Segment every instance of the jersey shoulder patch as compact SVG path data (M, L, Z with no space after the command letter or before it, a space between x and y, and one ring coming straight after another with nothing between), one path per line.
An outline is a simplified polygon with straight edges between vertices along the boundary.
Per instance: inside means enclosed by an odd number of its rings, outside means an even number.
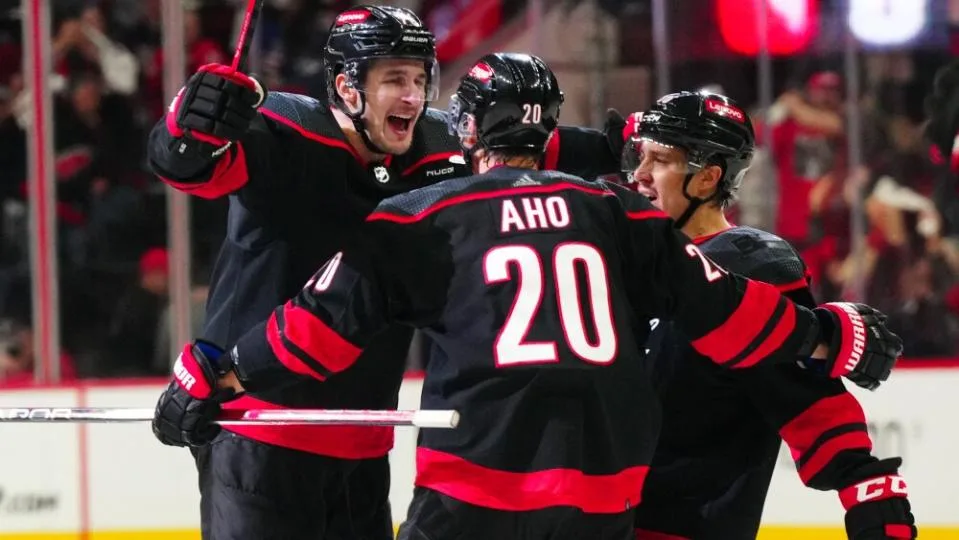
M701 251L716 263L730 271L752 279L787 289L801 288L808 285L806 267L798 253L789 243L774 234L747 226L736 226L697 243Z

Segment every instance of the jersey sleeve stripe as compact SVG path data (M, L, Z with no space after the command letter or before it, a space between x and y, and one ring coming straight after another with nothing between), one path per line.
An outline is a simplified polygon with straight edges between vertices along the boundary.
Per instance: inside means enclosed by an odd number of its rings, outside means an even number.
M744 294L739 305L730 317L718 327L701 337L692 341L691 345L701 354L720 364L726 364L738 356L760 336L767 322L772 317L781 297L776 289L769 285L749 280Z
M560 155L560 131L558 128L553 130L550 138L546 146L543 159L543 166L544 170L558 170L559 159Z
M783 293L789 292L805 288L809 286L808 280L804 277L792 282L784 284L776 285L778 290Z
M260 113L278 123L282 124L292 129L304 137L324 145L342 149L350 153L358 162L364 163L356 150L347 142L315 133L297 124L290 119L268 109L261 108Z
M266 336L269 347L280 363L292 372L302 375L313 377L321 381L325 380L328 372L324 373L315 369L323 367L316 365L308 365L306 360L307 356L299 350L282 335L278 320L281 315L277 315L279 308L269 317L266 328Z
M426 156L405 169L401 174L403 176L407 176L411 174L428 163L434 162L435 161L448 160L452 157L457 156L463 156L462 152L444 152L440 153L435 153Z
M814 455L832 439L850 433L859 432L868 433L866 423L852 423L850 424L844 424L824 431L809 447L805 452L799 453L794 453L794 459L798 467L802 467L811 460Z
M326 325L323 321L305 309L295 305L291 302L287 302L277 317L281 334L292 344L301 349L310 363L316 363L315 368L320 368L332 373L343 371L352 365L360 354L361 349L348 342ZM314 370L322 374L319 369Z
M828 463L840 451L853 448L862 448L871 449L871 442L866 431L866 419L860 404L851 394L845 392L820 399L781 428L780 435L790 448L805 483ZM836 446L835 440L841 440L845 445Z
M841 452L853 449L871 449L871 441L867 432L857 430L832 438L820 447L803 465L799 466L799 475L804 484L807 484Z
M796 325L796 308L783 296L778 303L774 313L761 332L754 340L751 345L727 365L736 368L745 368L753 366L779 348L791 334Z
M160 176L161 181L182 192L207 199L215 199L238 190L244 186L249 180L245 153L242 145L238 142L234 145L236 152L229 151L217 161L215 166L207 181L203 182L180 182Z

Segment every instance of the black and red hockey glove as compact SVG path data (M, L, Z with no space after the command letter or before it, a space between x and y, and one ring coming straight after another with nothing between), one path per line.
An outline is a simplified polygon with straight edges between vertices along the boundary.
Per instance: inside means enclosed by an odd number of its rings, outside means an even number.
M829 349L825 367L831 377L836 378L844 376L861 387L873 390L889 377L892 370L902 353L902 340L885 326L886 317L879 311L867 305L856 303L834 302L821 305L813 310L819 320L822 336Z
M247 132L258 108L266 98L266 91L259 82L245 74L236 71L230 66L219 64L209 64L201 67L187 82L174 99L166 116L166 128L177 140L185 137L208 144L212 154L218 155Z
M853 540L886 540L913 539L917 537L917 530L908 497L906 483L897 472L902 460L895 458L878 461L862 468L854 474L859 477L854 483L839 491L840 500L846 510L845 523L848 539Z
M213 441L222 428L213 421L221 414L221 403L236 397L232 390L217 388L217 380L223 373L216 361L223 356L223 349L200 339L186 345L174 365L174 379L163 392L158 400L152 425L154 434L161 443L171 446L203 446Z

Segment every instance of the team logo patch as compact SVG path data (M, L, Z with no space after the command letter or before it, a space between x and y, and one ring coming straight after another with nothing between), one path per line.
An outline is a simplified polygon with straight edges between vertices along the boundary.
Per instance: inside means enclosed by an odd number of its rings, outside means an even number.
M390 177L388 170L382 166L378 166L373 170L376 181L382 184L389 183Z
M737 107L725 103L719 100L713 99L707 99L705 102L705 107L707 111L713 114L730 118L741 123L745 123L746 119L745 113Z
M494 72L492 68L487 64L483 62L480 62L472 67L467 75L482 82L486 82L492 79Z
M335 26L341 26L349 24L357 24L366 21L371 15L369 11L365 10L353 10L340 14L335 21Z

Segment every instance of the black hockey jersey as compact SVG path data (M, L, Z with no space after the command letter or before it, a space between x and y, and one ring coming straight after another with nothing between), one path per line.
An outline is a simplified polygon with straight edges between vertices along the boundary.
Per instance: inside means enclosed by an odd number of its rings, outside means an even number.
M840 380L822 378L794 365L771 366L745 371L722 370L693 349L686 334L667 320L655 320L647 346L654 369L654 384L663 406L663 427L644 495L644 503L637 511L638 538L663 538L649 532L672 534L676 538L738 540L755 539L781 441L785 440L791 449L802 481L812 488L827 490L847 487L841 475L849 469L877 459L870 455L871 446L863 411ZM727 270L773 285L801 305L814 307L803 262L794 249L776 235L748 227L736 227L694 241L705 255Z
M416 484L482 507L519 511L571 505L589 513L620 513L637 505L659 427L658 408L649 384L641 345L648 333L648 318L667 315L680 322L699 351L727 367L747 367L766 359L791 362L815 341L819 331L813 313L790 303L771 286L742 279L718 269L641 195L604 183L590 183L558 173L500 167L478 177L452 180L388 199L370 216L364 242L335 255L298 294L238 341L235 351L239 372L249 380L295 373L323 380L349 369L376 333L396 321L423 329L433 344L421 396L423 409L456 409L462 417L458 429L420 431Z
M453 177L471 174L456 139L447 132L445 112L429 109L416 125L411 149L402 156L389 156L385 163L365 165L349 144L326 103L306 96L276 92L270 93L248 133L215 162L208 152L200 158L180 154L181 145L160 120L151 133L149 157L152 168L161 179L180 190L205 198L229 196L228 230L214 269L203 337L215 343L226 345L269 315L274 307L297 293L314 271L336 252L362 238L365 217L386 197ZM302 407L378 409L395 408L412 332L409 328L393 324L374 339L353 371L324 386L309 380L277 391L248 393L225 407L241 409L251 408ZM383 456L392 448L392 428L370 428L293 426L234 426L226 429L271 444L338 457L353 458ZM590 176L617 171L619 156L613 156L602 131L562 127L552 137L544 159L546 167L558 167Z

